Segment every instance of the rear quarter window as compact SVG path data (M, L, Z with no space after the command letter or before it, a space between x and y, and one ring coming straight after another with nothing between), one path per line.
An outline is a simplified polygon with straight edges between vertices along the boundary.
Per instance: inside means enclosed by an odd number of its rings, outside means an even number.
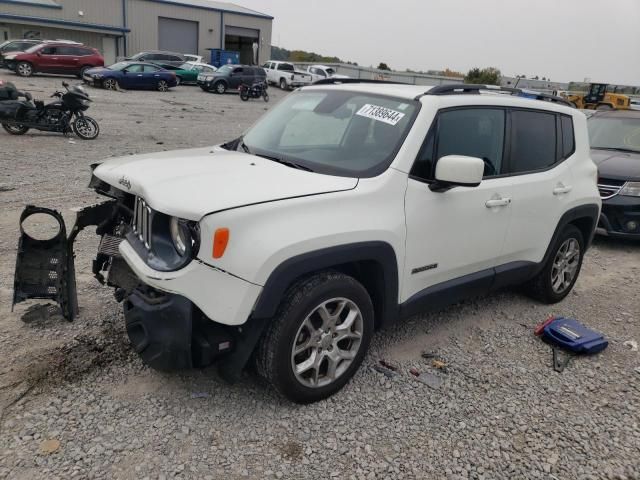
M557 143L556 128L556 115L552 113L522 110L515 110L510 113L511 121L511 134L510 143L511 149L509 167L509 173L514 174L534 171L548 168L556 164L556 147Z
M573 121L572 117L563 115L559 118L561 119L562 139L562 158L567 158L573 154L575 150L575 143Z

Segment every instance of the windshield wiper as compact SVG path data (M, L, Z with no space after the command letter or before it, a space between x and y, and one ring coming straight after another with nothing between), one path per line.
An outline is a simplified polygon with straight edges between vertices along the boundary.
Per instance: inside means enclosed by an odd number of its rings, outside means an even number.
M313 170L307 166L280 158L261 154L257 154L255 155L278 163L279 163L289 167L306 171L313 172Z
M610 150L623 152L634 153L640 153L640 150L636 150L632 149L617 147L591 147L592 149L603 150Z

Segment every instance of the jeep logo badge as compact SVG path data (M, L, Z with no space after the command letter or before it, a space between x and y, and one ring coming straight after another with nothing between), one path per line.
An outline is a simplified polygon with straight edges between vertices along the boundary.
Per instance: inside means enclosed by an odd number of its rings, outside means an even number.
M131 188L131 182L123 175L119 180L118 182L119 184L125 186L129 191Z

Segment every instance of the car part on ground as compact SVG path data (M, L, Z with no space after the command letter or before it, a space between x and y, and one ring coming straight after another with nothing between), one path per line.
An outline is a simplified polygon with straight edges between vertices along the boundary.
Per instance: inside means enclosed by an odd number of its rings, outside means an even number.
M508 286L528 284L533 294L548 304L564 299L577 280L584 253L590 244L600 210L595 165L590 161L585 116L553 96L522 96L520 91L487 86L442 86L434 88L366 82L354 89L352 79L343 85L327 83L294 91L237 139L220 146L115 159L95 167L90 185L97 193L114 199L115 205L99 225L100 245L93 270L97 278L114 287L117 299L124 302L130 338L147 363L163 368L204 365L215 360L233 364L224 378L234 379L255 352L260 372L288 398L302 404L328 397L349 381L363 357L373 331L413 315Z
M14 135L23 135L30 129L62 133L66 135L73 132L83 140L94 140L99 134L99 127L97 122L83 113L88 110L91 99L85 89L81 86L70 86L65 82L61 83L67 92L57 91L51 96L58 99L46 105L43 101L34 101L29 93L18 92L19 96L23 96L26 100L0 100L0 122L7 133Z

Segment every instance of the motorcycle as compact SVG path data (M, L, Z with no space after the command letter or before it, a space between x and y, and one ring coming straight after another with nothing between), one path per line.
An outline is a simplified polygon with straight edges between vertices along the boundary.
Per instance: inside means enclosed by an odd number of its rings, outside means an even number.
M85 89L79 85L70 86L65 82L61 82L67 92L57 91L50 97L58 99L47 104L39 100L34 100L30 93L17 91L12 84L5 85L4 92L0 92L0 123L6 132L13 135L22 135L26 133L32 128L37 130L63 133L66 136L73 132L80 138L84 140L93 140L99 136L99 125L94 119L83 114L89 107L91 100ZM22 96L26 100L18 100Z
M269 101L269 96L267 92L267 86L266 82L257 82L250 86L244 83L240 85L240 97L243 101L247 101L251 98L258 98L262 97L266 103Z

